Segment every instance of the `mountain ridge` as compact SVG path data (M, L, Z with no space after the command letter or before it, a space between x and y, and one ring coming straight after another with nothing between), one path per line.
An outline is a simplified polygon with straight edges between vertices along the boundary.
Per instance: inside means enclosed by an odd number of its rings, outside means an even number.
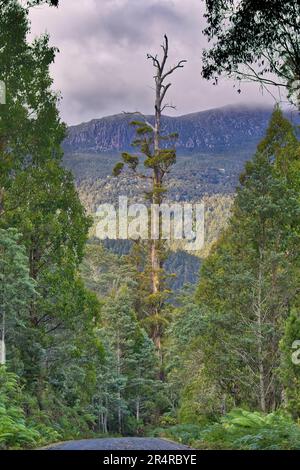
M190 112L177 115L173 116L167 114L163 114L164 117L174 119L181 118L189 116L202 114L215 111L236 110L249 110L256 111L263 110L271 112L275 107L271 105L261 104L250 104L245 102L240 104L227 104L223 106L218 106L197 111ZM124 114L140 114L139 112L128 112L124 111L124 112L109 114L78 123L68 125L67 128L74 128L88 124L95 121L99 121L105 119L114 118L120 116L124 116ZM142 116L148 117L154 115L146 113L141 113ZM289 111L285 108L284 112L286 113Z
M162 123L166 133L177 132L179 136L176 146L179 152L211 152L229 150L243 143L252 148L262 136L267 126L273 108L269 106L228 105L221 108L217 108L176 116L163 115ZM123 113L93 119L90 121L69 127L67 137L62 145L66 153L81 152L93 153L128 150L132 148L131 142L134 138L134 128L129 123L138 115ZM147 115L148 120L153 120L153 116ZM292 112L285 112L286 115L292 116Z
M167 132L177 131L179 135L179 145L177 145L177 161L166 181L167 199L173 202L191 202L204 201L207 209L206 224L207 230L205 247L199 255L205 257L227 221L240 174L243 170L245 163L253 154L257 144L265 133L273 108L262 106L228 106L173 117L165 116L163 120ZM144 193L147 188L145 181L124 172L117 179L112 176L112 168L120 159L120 153L124 150L132 150L131 142L134 138L134 128L128 124L133 119L132 115L117 114L93 120L69 128L69 136L64 144L65 150L64 165L74 173L81 200L89 213L94 213L99 204L106 203L117 204L119 195L126 195L130 201L139 202L144 201ZM168 272L177 274L176 279L172 281L172 288L179 289L186 283L195 283L198 275L200 262L199 257L192 253L188 254L177 249L171 253L166 266ZM120 241L109 241L107 249L120 255L126 253L126 249ZM193 139L194 146L189 145L189 138Z
M239 175L243 170L245 162L251 158L255 151L258 143L265 134L273 108L268 106L228 105L223 107L172 117L164 116L163 121L166 133L176 132L180 135L177 144L177 161L168 180L171 198L177 200L197 200L205 194L231 194L235 192ZM101 199L115 199L120 191L127 191L131 194L137 194L142 190L140 181L124 176L118 179L111 177L114 165L118 162L122 151L134 151L131 144L135 136L135 128L129 125L133 115L118 114L94 120L68 128L68 136L63 145L65 150L64 165L74 173L77 184L85 188L85 193L97 193L97 202ZM293 112L285 111L286 116L299 123L299 117Z

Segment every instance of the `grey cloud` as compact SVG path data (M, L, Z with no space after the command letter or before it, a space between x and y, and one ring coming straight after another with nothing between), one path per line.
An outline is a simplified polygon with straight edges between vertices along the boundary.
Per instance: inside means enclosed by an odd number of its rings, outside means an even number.
M170 90L169 100L178 106L177 115L232 103L245 101L270 102L271 98L266 93L262 98L257 85L245 85L244 90L248 92L239 96L233 89L233 82L225 79L216 88L201 78L201 50L206 44L201 32L203 28L203 5L199 0L61 0L59 9L50 9L46 7L37 8L31 13L33 34L38 34L47 29L51 37L51 42L61 50L52 69L55 87L61 91L64 98L61 104L62 117L69 123L77 123L108 114L118 113L124 110L140 110L147 113L153 110L153 71L150 63L146 59L146 52L154 53L159 52L163 34L167 33L170 39L170 64L181 58L189 59L186 67L174 76L173 85Z
M177 28L182 26L185 21L181 14L176 8L176 3L172 0L126 0L120 1L108 0L94 1L90 0L86 2L86 8L76 9L71 8L70 0L65 0L61 5L61 16L55 15L59 21L55 24L51 24L51 18L48 18L55 35L60 41L65 42L76 41L79 47L92 39L105 40L113 44L126 41L131 44L151 43L153 40L153 28L160 23L165 23L173 26ZM42 17L42 12L35 11L36 17Z
M135 45L138 43L139 47L143 44L151 44L153 41L153 30L158 23L171 23L177 27L182 23L182 19L177 13L174 8L174 4L169 2L162 4L158 2L152 3L150 0L147 5L139 0L132 0L124 4L122 8L114 10L104 18L101 24L102 28L102 33L106 33L107 37L114 42L126 42L131 45Z

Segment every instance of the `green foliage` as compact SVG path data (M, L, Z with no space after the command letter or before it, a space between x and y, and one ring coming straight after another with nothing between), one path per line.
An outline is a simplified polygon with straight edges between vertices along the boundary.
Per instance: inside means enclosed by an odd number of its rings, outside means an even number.
M85 252L85 256L81 265L81 274L84 280L86 286L97 294L99 298L103 299L111 294L114 290L118 289L122 286L129 285L133 286L134 278L134 271L132 266L129 261L128 256L118 256L105 248L102 243L88 243Z
M99 336L105 347L105 356L103 366L98 368L97 379L97 387L98 391L94 398L98 411L98 425L101 432L114 432L131 434L142 429L144 425L152 421L158 413L158 399L155 395L159 393L162 384L157 380L158 372L158 360L155 353L153 343L139 324L133 306L133 302L128 287L121 287L110 295L106 300L102 310L101 329L99 329Z
M299 206L299 145L294 130L288 121L284 119L280 110L276 108L265 137L259 146L253 160L247 164L237 194L227 228L202 265L200 279L195 299L188 293L179 300L179 305L174 314L173 324L169 330L167 364L170 402L178 411L180 423L203 425L238 406L269 411L284 406L297 417L299 400L298 387L298 369L291 361L291 346L299 331L295 312L299 304L298 288L299 282Z
M190 290L174 306L166 302L170 293L162 267L167 255L164 244L159 241L151 245L153 257L149 259L149 245L140 243L122 260L106 251L101 245L86 244L91 221L81 204L70 173L63 169L61 145L65 130L57 109L58 97L52 92L49 66L54 61L56 50L49 46L49 36L42 36L29 43L28 11L19 1L0 2L0 69L8 89L7 104L0 109L0 299L2 328L7 344L7 369L0 366L0 449L39 447L49 441L87 437L95 433L144 434L146 427L161 424L154 433L200 448L253 449L300 449L300 427L284 412L263 413L247 410L268 410L286 408L295 418L299 417L299 371L291 359L291 348L299 333L299 232L300 148L294 129L276 107L266 134L252 161L247 163L234 204L229 225L203 265L196 298ZM159 121L155 127L145 121L134 121L139 156L124 152L113 173L117 177L125 167L145 181L152 180L148 198L161 204L165 193L164 178L176 161L175 148L161 142L174 140L178 135L160 135ZM213 36L218 33L225 4L207 2L214 22L207 31ZM293 67L284 54L278 64L289 88L294 72ZM211 54L209 58L226 59L229 67L231 51L223 50L221 56ZM290 2L276 2L290 15ZM216 236L216 228L208 217L209 230ZM249 61L255 61L257 42ZM208 75L218 71L218 65L207 71ZM238 31L245 33L245 24L239 24ZM233 20L244 18L242 9ZM271 33L272 47L278 38ZM230 199L222 204L229 211ZM230 71L235 72L239 57ZM145 173L137 174L143 164ZM166 333L162 347L160 339ZM44 3L32 0L30 4Z
M52 6L53 6L57 7L59 3L59 0L27 0L28 7L29 6L34 6L46 3Z
M0 366L0 449L13 448L35 447L49 441L53 441L58 440L60 436L55 430L40 423L36 425L28 420L25 415L24 408L24 403L26 398L21 388L17 377L15 374L7 372L3 366Z
M300 427L289 416L277 412L266 415L256 412L251 412L241 409L235 409L218 422L201 431L201 440L194 444L198 447L203 448L246 450L300 450Z
M175 417L170 415L169 413L165 413L164 415L160 417L159 421L159 425L162 426L174 426L177 424L177 420Z
M299 176L297 170L299 163L299 145L291 125L284 119L279 109L275 109L265 138L258 147L255 157L246 167L245 173L241 178L241 187L238 191L228 229L212 251L202 268L202 276L198 289L197 298L205 313L202 333L197 346L202 353L203 361L209 375L227 396L236 404L247 403L252 407L259 407L263 410L270 410L282 403L281 386L277 373L280 363L279 342L283 334L285 322L289 314L289 306L296 301L299 277L298 265L299 243ZM289 304L286 301L288 295Z
M138 174L142 179L147 180L149 177L147 170L151 169L155 176L154 181L156 181L149 190L145 191L146 197L154 200L158 203L161 203L163 194L166 191L162 184L164 176L169 172L171 168L176 162L176 152L175 148L166 148L157 149L154 144L154 127L145 121L134 120L131 123L136 129L137 138L134 140L133 145L138 148L144 159L139 155L133 155L127 152L123 152L121 156L123 161L115 164L113 171L113 176L119 176L126 166L133 174ZM159 135L158 140L161 141L168 141L176 139L177 135L173 133L169 135ZM145 173L138 173L138 167L141 162L145 168Z
M112 173L114 177L116 177L120 175L123 169L124 165L124 163L123 162L119 162L114 166L113 171Z
M283 337L280 344L282 353L282 357L280 369L280 376L284 386L285 402L285 406L295 419L299 419L300 415L300 372L299 367L300 331L300 316L297 308L292 311L286 323Z
M158 428L151 432L155 436L165 437L184 444L192 446L193 448L206 449L227 450L231 449L238 450L299 450L300 446L300 426L293 421L289 416L279 412L267 414L252 412L242 409L234 409L225 416L221 418L219 422L212 423L205 426L186 424L162 428Z
M49 66L54 60L56 49L49 46L49 39L47 35L43 35L35 39L31 45L27 40L30 27L28 17L29 11L16 0L1 1L0 18L0 41L1 45L0 54L0 79L5 82L7 92L5 106L0 106L0 214L2 210L3 195L16 171L29 164L48 159L50 154L53 159L60 159L62 155L60 145L65 133L65 126L61 123L57 108L58 96L51 90L52 80L49 74Z
M206 319L207 310L193 301L193 293L188 288L178 300L180 303L178 308L174 311L172 324L168 331L168 345L166 359L167 366L166 366L170 397L175 403L178 413L179 422L186 424L204 424L209 420L217 417L222 410L222 391L209 372L209 364L207 367L203 362L203 351L199 348L201 339L205 334L207 326Z
M180 424L182 425L171 426L167 428L158 428L154 429L151 433L154 437L164 437L174 441L179 442L186 445L191 445L200 438L201 429L199 426L191 424Z
M189 374L194 373L195 375L189 377L187 385L183 387L180 397L178 413L179 422L185 424L199 424L203 425L213 419L216 419L222 410L222 394L220 388L209 376L209 371L204 368L204 366L196 371L193 371L193 361L195 360L195 356L193 355L189 364Z
M83 254L90 222L76 192L71 174L61 166L62 152L60 145L65 133L65 127L60 121L57 105L59 97L51 90L52 81L48 68L54 59L56 50L48 45L48 36L38 37L32 44L28 41L30 26L27 9L18 1L1 2L0 19L0 57L1 73L7 88L7 104L0 108L0 289L0 312L6 335L7 367L20 378L23 389L18 388L16 375L9 375L7 383L15 397L20 396L20 401L8 400L4 390L1 422L3 426L3 446L36 446L48 441L90 434L93 430L95 418L92 402L97 380L97 368L102 364L104 352L96 330L100 306L97 296L86 289L78 273Z
M298 20L300 11L299 2L295 0L281 0L252 2L241 0L235 3L231 0L206 0L207 11L206 16L208 23L205 33L210 40L215 39L214 43L210 50L204 52L204 61L203 74L205 78L215 78L216 84L218 75L225 72L230 76L235 75L239 80L243 78L247 80L251 79L269 85L276 83L287 87L289 97L294 104L300 105L299 72L300 55L298 46L299 40L299 25ZM278 81L273 82L271 73L277 75Z
M13 318L18 310L19 314L18 320L21 321L20 312L26 308L30 299L32 299L35 292L35 282L29 277L28 259L27 259L25 247L19 244L21 236L16 229L11 228L7 230L0 229L0 307L2 315L6 314L8 321Z

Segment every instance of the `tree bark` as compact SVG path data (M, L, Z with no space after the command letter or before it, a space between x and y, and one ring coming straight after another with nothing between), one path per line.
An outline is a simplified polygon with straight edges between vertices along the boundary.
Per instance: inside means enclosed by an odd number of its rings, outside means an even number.
M122 419L121 400L121 391L119 388L118 393L118 431L121 435L122 431ZM121 350L120 343L119 334L118 332L117 341L117 374L118 378L120 378L121 372Z
M160 62L157 57L148 54L147 58L151 59L156 70L155 83L155 117L153 129L154 151L154 156L157 157L161 150L160 140L161 134L161 119L163 110L168 107L174 107L167 104L163 104L166 93L172 83L165 84L165 79L177 69L183 67L184 60L178 62L178 64L166 71L166 65L168 57L169 46L166 34L164 37L164 43L162 46L163 56ZM161 290L161 271L163 264L161 257L161 216L159 213L159 235L158 240L151 239L150 244L151 283L152 290L152 294L157 295ZM152 203L156 205L161 205L163 199L162 194L164 173L157 167L153 168L152 181ZM162 362L161 343L161 328L159 320L159 314L162 307L155 302L154 314L156 317L156 323L153 332L153 340Z
M141 397L137 396L136 403L136 421L138 422L140 419L140 398Z
M260 248L259 270L258 275L258 295L256 312L257 322L257 346L258 356L259 378L260 407L263 412L266 412L266 404L265 381L265 371L263 353L263 342L262 319L263 314L262 307L262 293L263 273L262 266L263 258L263 254Z
M0 348L0 365L5 365L6 363L6 353L5 334L5 312L3 307L2 316L2 325L1 329Z

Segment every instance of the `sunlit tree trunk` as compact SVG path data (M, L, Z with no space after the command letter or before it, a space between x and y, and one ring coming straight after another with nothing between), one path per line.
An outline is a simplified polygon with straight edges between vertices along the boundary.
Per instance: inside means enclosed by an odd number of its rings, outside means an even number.
M260 408L264 413L266 410L266 405L265 382L265 372L263 352L264 351L263 344L263 330L262 326L263 320L262 292L263 276L263 267L262 269L263 255L261 248L260 250L259 266L258 277L258 282L257 303L256 308L257 330L257 349L258 357L259 379Z
M2 321L1 328L0 347L0 365L5 365L6 363L6 355L5 336L5 314L4 307L2 307Z
M164 104L164 99L171 83L166 83L166 79L176 70L183 67L184 59L176 65L168 70L166 70L166 65L168 57L169 47L167 35L164 36L165 41L162 47L164 53L160 62L157 56L148 55L147 58L151 59L156 70L155 81L155 107L153 133L154 145L154 157L159 156L161 149L161 119L163 111L167 108L174 108L174 106L168 104ZM161 254L162 245L161 238L161 217L159 214L158 226L159 240L151 239L150 254L152 295L157 296L161 290L161 271L163 264ZM153 168L152 181L152 203L159 206L163 201L162 191L163 187L163 182L165 174L158 164ZM161 349L161 326L159 320L160 308L160 301L155 303L154 314L157 319L153 331L153 340L162 362Z

